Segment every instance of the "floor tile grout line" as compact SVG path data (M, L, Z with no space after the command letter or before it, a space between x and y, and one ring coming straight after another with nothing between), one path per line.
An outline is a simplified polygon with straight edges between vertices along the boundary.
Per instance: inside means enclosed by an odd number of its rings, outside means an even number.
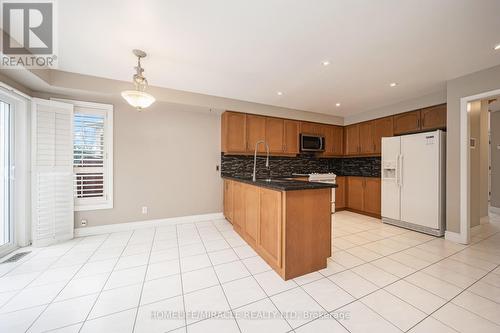
M223 287L223 285L215 269L213 269L216 277L219 283L219 285L221 289L229 308L229 310L231 313L235 322L240 333L242 333L240 326L236 319L235 315L233 311L226 293ZM195 227L199 236L201 237L201 235L198 226L195 225ZM214 267L215 267L212 262L212 260L209 255L208 257L210 262L213 268ZM206 318L202 321L215 317L216 316L211 316L213 317ZM203 242L203 245L206 251L206 246ZM188 325L191 325L196 323L192 323ZM238 257L237 253L236 256ZM241 260L242 259L238 260L241 261ZM243 262L242 265L244 265ZM223 313L225 312L220 312ZM188 326L187 324L186 327Z
M179 275L181 283L182 302L183 306L184 314L183 319L184 317L184 324L183 328L187 326L186 309L185 300L184 287L184 283L182 275L182 270L180 258L179 257L178 263L179 271ZM178 225L175 225L175 229L177 248L178 254L180 255L179 234L179 229ZM136 332L135 331L135 323L134 326L132 333ZM187 329L184 330L187 331Z
M153 242L151 243L151 247L149 253L147 262L146 267L142 281L142 283L139 296L138 305L137 303L132 329L132 333L135 331L138 313L141 306L142 295L144 290L144 286L146 282L146 277L148 272L153 245L157 232L157 228L155 226L153 236Z
M51 302L47 304L37 317L33 320L26 330L25 332L28 332L30 328L34 325L39 318L43 315L50 305L54 303L54 301L61 293L67 286L70 282L88 261L92 255L96 253L97 251L104 242L111 235L107 235L109 236L100 243L95 249L89 257L80 267L73 275L72 277L57 294L52 300ZM78 244L82 241L80 239L80 241L76 243Z
M448 304L451 303L455 305L460 307L466 311L474 314L480 317L485 320L494 324L497 326L500 326L499 324L493 322L488 319L461 306L451 302L466 291L472 286L492 272L496 268L500 267L500 265L497 266L497 267L492 270L488 272L482 277L478 280L471 284L449 300L444 304L439 307L424 318L408 329L408 331L410 330L423 321L429 317L431 317L436 320L447 326L449 326L448 325L437 318L436 318L432 315Z
M53 265L61 258L67 254L82 241L78 241L70 247L63 254L58 257L47 267L43 270L38 272L37 276L28 283L27 285L20 289L16 290L17 292L11 297L1 306L0 305L0 310L10 302L13 298L17 296L23 291L28 288L33 282L44 274ZM22 264L17 266L8 272L4 275L1 277L4 277L16 268L20 267ZM30 261L36 257L36 254L35 256L28 261ZM43 252L43 250L36 253L38 254L42 252ZM79 266L81 267L80 268L84 265L83 264ZM23 264L27 262L26 260ZM73 265L76 266L78 265ZM35 273L37 272L32 272ZM37 287L39 286L34 286Z

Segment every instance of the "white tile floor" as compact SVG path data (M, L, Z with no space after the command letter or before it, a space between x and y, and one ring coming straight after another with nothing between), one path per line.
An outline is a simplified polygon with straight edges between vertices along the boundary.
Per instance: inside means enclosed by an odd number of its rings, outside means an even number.
M80 238L47 248L37 249L17 263L0 265L0 332L226 332L371 332L464 332L500 332L500 217L473 230L473 244L467 247L403 229L382 224L378 220L346 212L336 213L333 225L333 254L326 269L285 282L241 240L226 220L193 223Z

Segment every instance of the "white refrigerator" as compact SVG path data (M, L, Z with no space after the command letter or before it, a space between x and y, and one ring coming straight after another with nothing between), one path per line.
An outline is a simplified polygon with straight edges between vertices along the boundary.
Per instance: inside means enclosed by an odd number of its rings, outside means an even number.
M446 133L439 131L429 132L382 139L382 218L383 222L438 236L443 236L445 228L445 187Z

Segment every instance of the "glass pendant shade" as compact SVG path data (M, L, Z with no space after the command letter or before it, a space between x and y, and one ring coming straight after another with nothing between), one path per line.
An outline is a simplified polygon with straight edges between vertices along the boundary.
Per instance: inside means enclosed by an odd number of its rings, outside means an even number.
M130 105L139 110L141 110L148 107L155 102L155 98L151 95L143 91L135 90L126 90L128 91L123 91L121 94L122 96Z

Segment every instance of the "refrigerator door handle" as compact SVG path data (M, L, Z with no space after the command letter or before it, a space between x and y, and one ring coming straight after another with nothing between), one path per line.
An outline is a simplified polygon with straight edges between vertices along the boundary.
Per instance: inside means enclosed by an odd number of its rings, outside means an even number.
M396 161L396 183L399 188L400 186L400 155L398 155Z
M403 185L403 179L404 175L403 173L404 161L404 157L403 155L399 155L400 160L399 163L399 168L398 166L399 172L399 186L402 187Z

